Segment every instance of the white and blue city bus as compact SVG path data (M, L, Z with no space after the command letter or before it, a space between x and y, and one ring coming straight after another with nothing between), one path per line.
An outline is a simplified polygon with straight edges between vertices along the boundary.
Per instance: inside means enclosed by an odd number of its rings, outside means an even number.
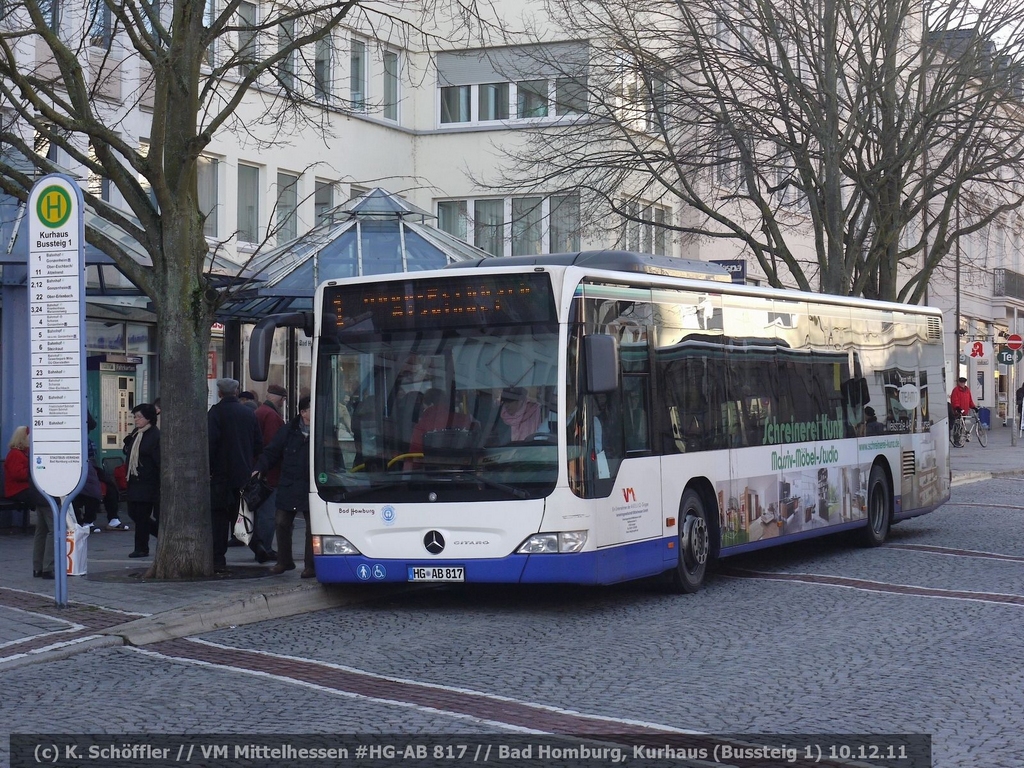
M316 290L314 313L265 318L253 333L250 363L252 377L263 381L273 332L278 325L304 325L313 335L310 507L317 578L323 582L469 582L606 584L662 574L680 592L698 591L709 566L720 557L855 528L868 546L884 543L892 523L933 510L949 498L950 476L941 314L930 308L732 284L726 272L713 265L617 251L467 261L443 270L327 281Z

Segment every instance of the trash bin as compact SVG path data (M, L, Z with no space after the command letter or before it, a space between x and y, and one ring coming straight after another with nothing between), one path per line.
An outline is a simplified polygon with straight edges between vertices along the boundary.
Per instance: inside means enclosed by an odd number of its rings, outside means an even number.
M985 429L990 429L990 409L986 407L980 407L978 414L981 427Z

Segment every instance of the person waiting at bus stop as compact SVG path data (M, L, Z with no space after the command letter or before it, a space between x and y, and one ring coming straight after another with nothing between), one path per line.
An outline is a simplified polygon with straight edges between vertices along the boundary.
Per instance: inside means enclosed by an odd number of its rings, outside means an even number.
M967 379L964 377L960 377L950 396L950 403L952 407L954 416L959 416L967 414L969 412L977 412L978 408L974 401L970 388L967 385Z
M296 515L301 513L305 520L304 568L300 578L311 578L315 576L309 515L309 446L310 396L303 396L298 403L299 413L275 433L274 438L257 459L253 475L265 473L276 467L281 468L275 497L276 509L277 563L269 569L270 574L278 575L295 568L292 546L292 534Z
M53 516L48 502L41 492L37 489L31 476L29 451L30 441L28 426L19 426L15 430L8 444L9 451L6 456L3 463L4 496L10 500L22 502L34 507L36 519L33 546L33 576L37 578L54 579L54 569Z

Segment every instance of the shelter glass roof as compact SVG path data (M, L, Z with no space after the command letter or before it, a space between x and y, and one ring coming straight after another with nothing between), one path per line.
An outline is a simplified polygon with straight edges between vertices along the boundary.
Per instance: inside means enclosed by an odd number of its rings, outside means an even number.
M328 279L438 269L454 262L487 257L487 253L425 223L431 214L384 190L377 188L329 212L327 221L304 235L256 257L248 267L257 279L221 308L220 315L254 320L271 313L310 310L316 285Z

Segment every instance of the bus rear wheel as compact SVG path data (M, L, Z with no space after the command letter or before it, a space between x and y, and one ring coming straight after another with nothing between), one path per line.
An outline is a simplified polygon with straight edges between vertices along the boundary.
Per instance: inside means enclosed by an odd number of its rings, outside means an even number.
M679 553L677 565L670 573L670 583L673 590L679 593L694 593L700 590L704 582L711 546L711 535L704 501L696 491L689 489L684 492L680 505L679 535L678 542Z
M882 545L887 539L891 524L893 505L892 491L886 473L881 466L875 465L872 469L869 476L867 500L867 513L868 525L863 530L862 540L866 546L875 547Z

